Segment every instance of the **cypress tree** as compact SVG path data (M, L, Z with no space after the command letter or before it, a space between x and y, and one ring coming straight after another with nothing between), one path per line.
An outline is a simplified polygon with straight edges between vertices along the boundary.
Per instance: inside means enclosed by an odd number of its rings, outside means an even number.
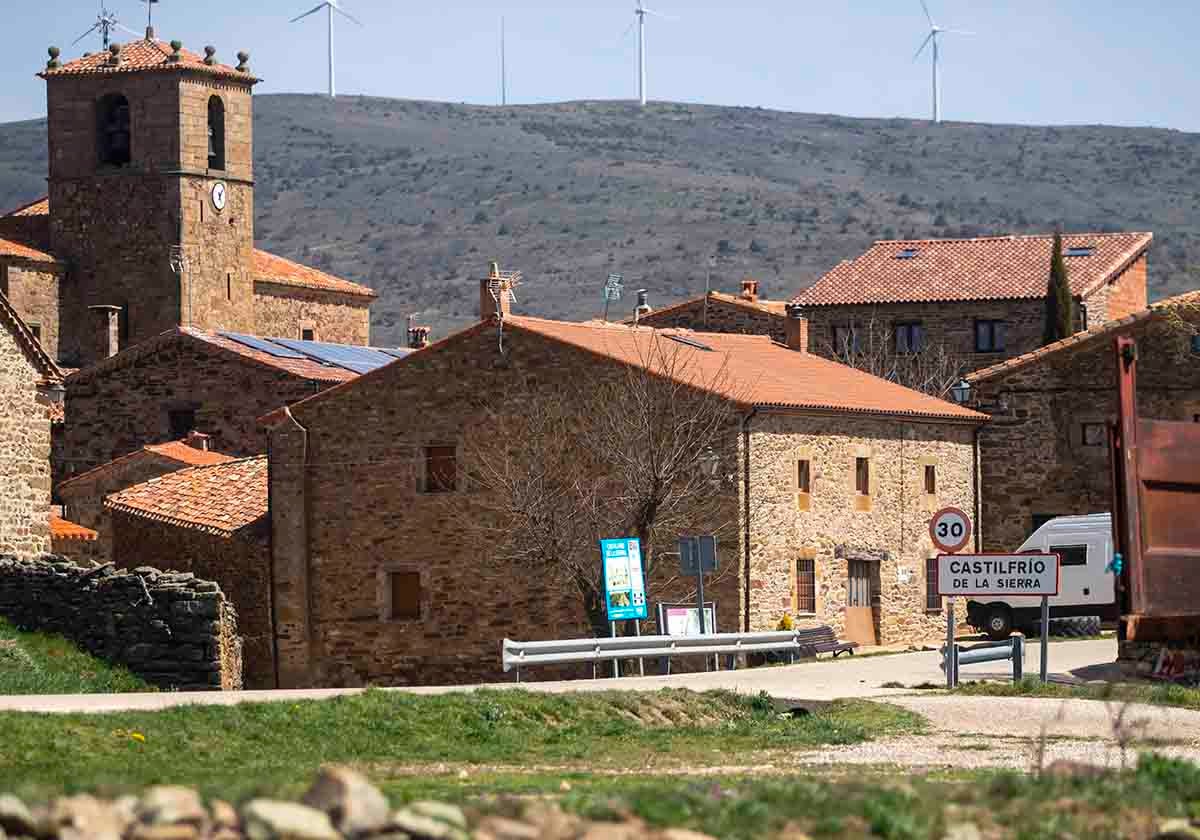
M1046 315L1043 345L1047 345L1071 335L1075 332L1075 323L1074 302L1071 293L1063 253L1062 238L1060 233L1056 233L1054 237L1046 301Z

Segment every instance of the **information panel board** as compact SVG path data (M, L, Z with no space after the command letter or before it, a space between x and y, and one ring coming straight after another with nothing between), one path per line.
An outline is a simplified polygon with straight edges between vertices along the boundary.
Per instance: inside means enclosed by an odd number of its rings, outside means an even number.
M603 563L607 612L609 621L647 618L645 585L640 542L637 538L622 538L600 540Z
M676 636L700 636L699 610L696 604L672 603L661 603L657 605L658 617L658 632L663 635ZM715 602L707 601L705 605L705 619L704 626L708 633L717 633L715 617Z
M938 556L938 595L947 596L1005 597L1018 596L1053 596L1059 593L1060 555L1053 553L1023 553L1019 554L955 554Z

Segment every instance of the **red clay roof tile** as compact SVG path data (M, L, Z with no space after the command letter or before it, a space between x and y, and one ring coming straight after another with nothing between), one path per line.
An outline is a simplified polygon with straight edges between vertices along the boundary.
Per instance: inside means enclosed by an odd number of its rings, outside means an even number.
M90 75L106 75L137 72L173 72L192 71L253 84L260 81L248 73L221 63L206 64L203 57L186 49L180 49L179 60L173 60L173 49L169 43L155 40L139 39L120 45L119 63L112 64L110 51L96 52L67 62L56 68L48 68L37 75L47 79L63 76Z
M971 239L880 241L854 260L841 263L794 298L794 303L806 306L1038 298L1046 295L1053 236L1009 236ZM1151 233L1069 234L1063 237L1064 249L1094 247L1092 255L1065 257L1071 289L1076 295L1085 295L1114 277L1150 246L1153 237Z
M104 505L109 509L185 528L191 528L226 537L264 517L268 513L267 496L268 460L266 454L212 466L189 468L168 474L128 488L107 498Z
M98 477L114 468L122 467L138 460L150 457L164 458L178 463L181 467L214 465L234 461L234 457L219 452L199 450L187 444L185 439L161 444L151 444L73 476L59 485L56 492L61 493L85 481Z
M59 516L52 514L49 521L50 532L52 539L91 541L97 540L99 535L96 531L65 519Z
M374 299L377 295L373 290L363 285L348 281L255 248L253 256L256 282L269 283L327 291Z

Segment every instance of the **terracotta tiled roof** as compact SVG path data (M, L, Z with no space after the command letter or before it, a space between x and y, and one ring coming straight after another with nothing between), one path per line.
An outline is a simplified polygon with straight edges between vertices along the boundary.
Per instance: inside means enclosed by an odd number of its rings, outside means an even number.
M13 257L34 262L58 265L58 260L48 252L49 245L48 200L42 199L0 216L0 256Z
M1200 290L1196 290L1157 301L1146 308L1119 319L1113 320L1084 331L1079 332L1038 349L968 374L965 378L971 382L981 381L1025 366L1043 358L1072 348L1091 343L1105 337L1110 337L1140 323L1163 315L1165 311L1178 306L1186 306L1200 312Z
M879 241L855 260L841 263L794 299L794 303L809 306L857 304L1039 298L1046 294L1053 236L1011 236L970 239ZM1074 234L1063 236L1064 248L1094 248L1091 256L1065 256L1072 293L1085 296L1120 273L1152 243L1152 233L1118 233L1114 234Z
M61 383L64 377L61 370L45 351L41 344L8 301L4 294L0 292L0 326L7 328L17 342L26 352L28 357L41 376L43 383Z
M253 84L259 80L250 74L221 63L206 64L203 57L186 49L181 49L178 60L172 60L173 50L169 43L155 40L139 39L121 45L119 64L110 64L111 56L109 51L96 52L64 63L58 68L44 70L38 75L44 78L79 75L106 75L136 72L171 72L192 71Z
M229 353L249 363L267 367L313 381L335 383L349 381L358 375L342 367L323 364L306 358L281 358L253 348L215 333L188 327L178 327L125 349L114 356L82 369L71 375L71 383L82 383L145 358L178 341L200 341Z
M266 454L212 466L187 468L128 488L107 498L105 504L108 509L186 528L191 528L226 537L264 517L268 513L267 496L268 461Z
M70 540L93 541L99 539L96 531L52 514L49 521L50 533L53 540Z
M905 415L984 422L986 416L815 355L794 351L766 336L707 333L669 329L633 328L620 325L581 324L514 316L505 323L518 330L528 330L625 363L655 369L657 347L683 352L688 375L705 386L716 386L719 393L746 404L764 408L785 408L894 415Z
M41 198L7 213L5 217L28 217L49 216L49 198L45 196Z
M150 458L166 459L175 462L180 467L216 465L233 461L234 457L217 452L199 450L187 444L185 440L156 444L151 444L71 477L56 488L59 493L77 486L82 483L101 476L116 468L123 467L141 459Z
M785 318L788 301L779 301L760 299L752 301L738 295L714 291L709 292L710 300ZM677 311L702 303L705 299L702 295L652 311L646 318L652 322L657 317L671 314ZM624 323L633 323L634 319L631 315Z
M368 287L348 281L255 248L254 256L255 281L334 292L361 297L376 298L376 293Z

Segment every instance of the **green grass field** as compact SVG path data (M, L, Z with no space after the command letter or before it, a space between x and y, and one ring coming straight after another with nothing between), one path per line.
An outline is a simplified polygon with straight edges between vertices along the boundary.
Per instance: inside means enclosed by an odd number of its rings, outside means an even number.
M0 694L39 694L118 693L156 690L123 667L110 665L78 649L72 642L58 635L19 631L4 619L0 617Z
M1200 690L1172 684L1113 683L1091 685L1067 685L1055 683L1042 684L1037 678L1027 677L1021 683L1001 682L974 682L961 684L956 693L973 696L1067 698L1086 699L1120 703L1142 703L1200 710Z

